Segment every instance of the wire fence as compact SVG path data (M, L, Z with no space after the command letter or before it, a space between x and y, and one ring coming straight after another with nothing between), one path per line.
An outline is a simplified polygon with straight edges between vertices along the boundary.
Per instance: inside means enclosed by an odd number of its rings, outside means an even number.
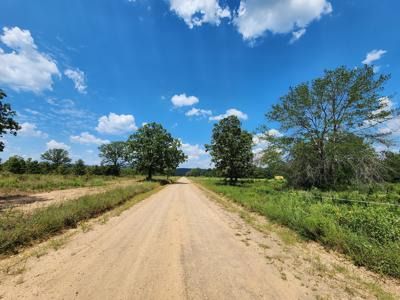
M399 207L400 209L400 204L393 203L387 202L370 201L360 200L349 199L335 198L333 195L332 197L319 195L312 195L312 197L321 201L325 200L324 199L333 201L334 202L349 202L363 204L377 205L386 206Z

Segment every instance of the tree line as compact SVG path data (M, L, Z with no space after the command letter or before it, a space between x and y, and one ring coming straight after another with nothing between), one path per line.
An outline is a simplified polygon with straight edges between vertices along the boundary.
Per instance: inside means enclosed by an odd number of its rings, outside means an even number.
M348 68L341 66L333 70L326 70L322 76L291 88L266 114L267 122L279 125L279 131L273 130L266 125L262 125L256 137L266 145L261 153L253 155L253 134L243 129L240 120L235 116L228 116L214 125L210 143L205 145L206 151L210 154L214 169L206 172L201 170L192 170L188 175L198 176L199 174L224 177L229 184L235 184L241 177L272 177L276 175L284 176L290 185L305 188L315 187L327 189L359 184L365 184L382 181L400 181L400 154L388 151L378 152L376 147L394 145L391 130L382 125L399 115L389 97L383 94L386 82L390 79L390 75L374 73L373 66L367 65L361 68ZM99 146L101 166L90 167L114 175L119 175L122 169L128 167L146 175L149 180L155 174L173 174L175 170L187 158L180 148L181 143L156 122L145 125L132 134L127 141L114 142ZM35 169L35 164L40 169L61 172L67 166L77 174L81 173L83 162L79 160L71 166L67 151L60 149L52 149L42 155L43 163L30 160L25 161L25 170ZM6 133L16 134L19 126L13 119L14 113L8 104L1 104L0 137ZM4 165L23 164L20 157L11 157ZM6 95L1 91L0 100Z
M162 125L155 123L150 123L143 126L130 136L127 141L117 141L99 146L99 156L101 159L101 165L86 166L83 160L79 159L73 163L67 150L63 149L49 149L41 155L42 162L30 158L26 159L19 156L12 156L1 165L3 169L12 173L21 174L25 173L36 174L46 174L50 173L83 175L87 174L100 175L110 175L117 176L121 175L121 170L125 173L132 173L145 174L148 180L152 180L153 175L158 174L173 175L177 167L186 160L186 156L181 149L181 142L170 134Z

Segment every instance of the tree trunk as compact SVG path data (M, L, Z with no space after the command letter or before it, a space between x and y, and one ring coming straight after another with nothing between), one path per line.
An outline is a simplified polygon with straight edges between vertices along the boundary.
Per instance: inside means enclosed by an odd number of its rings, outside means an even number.
M152 169L149 169L148 171L148 175L146 179L150 181L152 180L152 174L153 176L152 172L153 174Z

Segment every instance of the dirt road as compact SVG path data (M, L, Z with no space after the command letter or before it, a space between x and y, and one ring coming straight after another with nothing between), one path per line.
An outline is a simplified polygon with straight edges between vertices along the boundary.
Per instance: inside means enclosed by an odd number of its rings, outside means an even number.
M257 248L243 240L245 228L241 228L234 217L209 199L196 186L182 178L178 183L168 186L161 191L126 211L119 217L111 218L105 225L96 225L91 231L77 235L62 248L39 258L28 259L25 272L18 276L3 276L0 280L0 296L5 299L197 299L305 299L314 298L313 292L298 280L291 278L283 278L281 272L265 258Z

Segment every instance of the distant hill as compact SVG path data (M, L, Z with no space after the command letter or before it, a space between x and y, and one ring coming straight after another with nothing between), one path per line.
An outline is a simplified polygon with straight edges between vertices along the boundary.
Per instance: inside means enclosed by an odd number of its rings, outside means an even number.
M215 171L212 169L193 168L178 168L175 173L174 175L177 176L184 176L190 171L192 171L191 174L192 172L191 176L215 176Z
M177 169L176 170L174 175L177 176L182 176L187 175L185 174L191 170L191 168L179 168Z

